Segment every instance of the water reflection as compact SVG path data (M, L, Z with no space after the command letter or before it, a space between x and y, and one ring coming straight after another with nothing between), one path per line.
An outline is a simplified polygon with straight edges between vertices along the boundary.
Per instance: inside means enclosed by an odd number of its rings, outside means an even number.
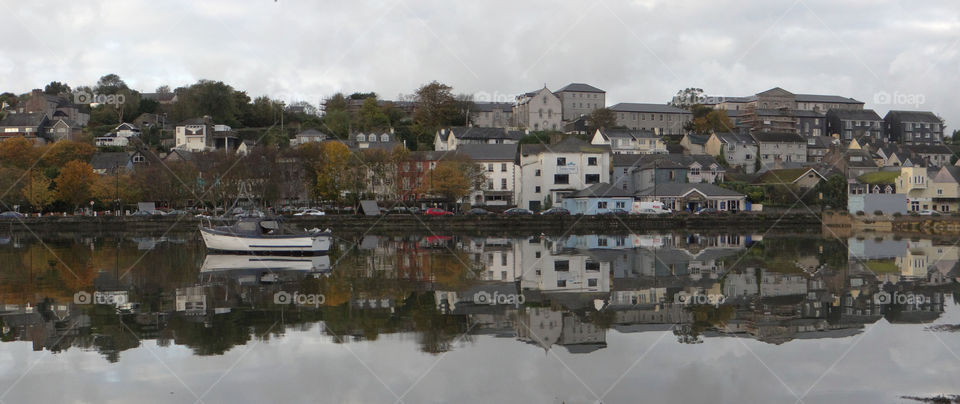
M861 333L865 326L885 318L889 323L927 324L940 317L956 295L958 252L950 240L903 239L892 236L839 240L797 235L704 234L679 233L638 235L572 235L564 237L366 236L342 240L329 257L263 257L206 253L195 234L83 237L51 235L41 244L28 235L16 236L0 247L0 319L2 341L31 341L35 350L63 351L72 347L99 352L110 361L119 361L123 351L140 346L142 340L155 340L159 346L183 345L198 355L219 355L235 346L282 336L286 330L319 328L337 342L376 341L381 334L413 332L423 352L443 353L484 334L550 349L560 347L577 355L608 349L607 334L671 331L679 344L699 344L708 338L741 337L778 345L795 339L844 338ZM322 300L290 300L291 296L322 296Z

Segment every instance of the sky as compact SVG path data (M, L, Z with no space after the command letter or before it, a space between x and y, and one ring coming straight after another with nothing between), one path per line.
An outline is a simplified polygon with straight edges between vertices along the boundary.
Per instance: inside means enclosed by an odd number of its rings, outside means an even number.
M60 2L35 0L7 4L0 18L7 35L0 45L0 91L25 92L56 80L75 86L94 84L101 75L115 72L133 88L150 93L159 85L184 86L202 79L221 80L254 96L265 95L288 102L305 101L315 105L335 92L373 91L386 99L394 99L434 80L453 86L455 93L473 94L476 101L513 101L514 95L547 86L554 90L572 82L587 83L606 90L608 106L620 102L666 103L680 88L697 87L714 96L745 96L778 86L792 92L840 95L856 98L883 116L889 109L931 110L945 119L949 129L960 128L960 109L954 99L960 83L960 4L954 0L906 1L867 0L719 1L503 1L463 2L403 0L330 2L281 0L180 2L126 1Z

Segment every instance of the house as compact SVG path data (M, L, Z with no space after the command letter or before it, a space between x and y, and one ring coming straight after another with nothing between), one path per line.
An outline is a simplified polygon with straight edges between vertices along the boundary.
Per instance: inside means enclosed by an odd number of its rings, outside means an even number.
M307 129L296 134L294 138L291 140L290 145L292 147L309 143L317 143L325 141L330 137L326 134L316 129Z
M803 136L826 136L826 113L831 110L862 110L864 103L851 98L833 95L807 94L795 94L778 87L746 97L714 97L718 100L714 108L725 110L738 127L750 128L752 132L795 132Z
M712 133L704 146L705 153L719 159L725 160L730 167L742 167L747 174L755 172L755 163L758 151L755 140L750 135L733 132L727 132L725 133Z
M389 132L381 132L377 133L373 132L368 133L358 132L350 134L346 143L349 148L355 152L360 150L376 148L391 151L396 147L402 145L402 142L398 141L393 129L390 129Z
M82 133L82 127L74 122L65 117L56 115L53 119L49 121L47 126L44 128L45 138L55 142L66 139L71 140L77 139Z
M807 145L807 162L812 163L818 163L822 161L823 157L835 144L839 146L839 141L829 136L813 136L809 137L806 137Z
M592 145L571 136L551 145L537 144L521 144L517 160L521 173L521 187L517 196L518 206L538 210L545 205L560 204L565 197L585 188L590 185L610 181L609 173L611 150L607 145Z
M101 175L114 174L118 172L128 172L134 169L134 153L130 152L97 152L92 156L90 164L93 168L94 172ZM139 157L138 162L144 162L142 153Z
M595 110L605 107L605 91L587 84L581 83L572 83L561 88L555 92L556 96L561 100L562 108L562 120L566 122L571 122L581 117L589 115Z
M562 126L562 103L560 99L546 87L539 90L530 92L517 96L515 104L513 108L513 114L516 126L534 131L559 130Z
M803 111L812 111L822 113L826 113L832 110L862 110L865 103L852 98L834 95L804 94L795 94L796 109Z
M487 102L474 102L473 108L470 112L470 121L473 126L478 127L505 128L513 126L513 104L509 103Z
M519 188L520 176L520 169L516 164L517 146L513 144L467 144L459 146L457 153L468 157L484 168L485 180L483 186L471 192L470 199L471 204L481 206L515 206L515 191Z
M931 112L927 111L906 111L890 110L884 118L884 124L887 137L889 141L906 145L923 144L935 145L942 144L944 138L943 133L944 123L938 116Z
M826 135L826 115L823 113L811 110L795 110L791 112L791 116L795 119L798 133L804 137L817 137Z
M860 147L858 143L854 141L845 148L839 145L830 148L822 158L822 163L830 166L842 173L849 179L856 178L867 173L876 172L880 170L876 162L877 158L868 148Z
M112 131L104 135L95 138L95 144L100 147L106 147L115 146L124 147L128 145L130 137L139 137L141 133L140 129L137 126L130 123L123 123L119 125Z
M504 128L490 127L451 127L441 129L435 134L434 149L438 151L457 150L459 146L466 144L517 144L524 134L518 131L508 131Z
M628 211L632 208L633 198L633 194L607 183L598 183L570 195L562 201L562 206L573 214L594 215L606 213L614 209L620 209Z
M875 111L868 109L861 110L831 109L826 113L827 129L827 136L833 136L844 141L848 141L862 136L866 136L878 142L885 140L884 135L884 122Z
M408 159L400 164L398 175L399 180L398 189L398 199L402 201L427 201L429 196L423 192L423 186L428 183L428 178L430 171L436 168L437 164L448 155L453 153L445 151L414 151L409 154Z
M909 152L912 161L917 162L922 162L927 165L940 167L941 166L948 166L954 154L948 146L941 144L936 145L928 144L903 145L903 149Z
M684 131L684 125L692 120L692 114L688 110L663 104L627 103L619 103L608 108L615 113L617 126L624 127L635 130L649 130L660 136L667 135L682 135Z
M52 95L44 93L42 89L33 89L27 99L27 100L18 105L15 111L17 113L39 113L43 114L50 120L59 117L65 118L70 121L81 127L86 126L89 121L90 115L81 111L74 102L76 97L70 94L66 94Z
M690 155L664 154L660 155L612 155L613 176L612 185L629 192L633 192L647 188L656 184L708 183L723 182L726 171L724 167L718 163L713 156L705 155Z
M896 180L896 193L905 194L909 212L917 212L923 210L933 210L943 212L957 212L960 199L960 167L953 166L935 167L927 167L911 164L908 159L901 168L900 174Z
M31 113L8 113L0 122L0 138L23 137L30 139L38 139L45 135L44 130L48 124L49 120L45 114L37 112Z
M700 135L688 133L683 136L680 143L684 148L686 154L698 155L702 155L706 154L705 147L706 143L709 138L709 135Z
M166 117L164 115L153 113L142 113L131 121L132 124L142 129L157 127L162 129L164 126Z
M825 177L816 170L812 168L799 168L795 169L772 169L767 171L753 181L754 184L761 185L787 185L794 186L801 189L810 189L818 185L820 182L825 180Z
M746 195L711 184L681 184L671 183L654 186L634 193L636 199L643 202L662 202L666 208L681 211L685 210L694 212L704 208L711 208L721 211L735 212L746 209Z
M214 149L214 125L208 116L203 118L196 118L187 120L177 125L175 129L175 148L181 150L195 152L209 151Z
M598 145L605 145L610 146L613 154L666 154L667 150L662 138L650 130L628 130L598 129L594 134L591 140L591 144Z
M805 139L796 133L788 132L759 132L751 134L758 147L758 155L763 166L769 167L773 167L775 162L803 162L807 161L807 144Z

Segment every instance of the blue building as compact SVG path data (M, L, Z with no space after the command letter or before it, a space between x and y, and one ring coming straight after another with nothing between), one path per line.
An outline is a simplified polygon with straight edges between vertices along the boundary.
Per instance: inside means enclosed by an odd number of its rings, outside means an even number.
M631 210L634 197L629 192L606 183L598 183L566 197L562 202L562 206L573 214L595 215L607 212L614 209L621 209L627 211Z

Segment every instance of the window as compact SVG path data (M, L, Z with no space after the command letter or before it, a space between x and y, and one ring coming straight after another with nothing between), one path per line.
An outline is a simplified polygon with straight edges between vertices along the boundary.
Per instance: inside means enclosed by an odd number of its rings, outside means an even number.
M487 171L489 172L493 172L494 168L493 170L493 164L487 164Z
M566 166L566 161L565 157L558 157L557 160L557 166Z
M696 176L700 175L700 168L698 167L694 167L690 168L690 175L692 175Z
M598 174L589 174L585 175L585 183L588 184L595 184L600 182L600 175Z
M557 283L557 287L562 287L560 288L566 287L566 280L558 280Z
M365 135L361 134L358 134L356 138L358 142L362 142L366 141L366 139Z
M598 284L598 280L594 278L592 279L588 279L588 287L596 287Z
M487 183L487 188L488 190L492 190L494 189L493 182L492 180L488 180Z
M502 180L501 178L501 190L506 190L507 188L507 179L503 178Z
M615 202L615 207L618 209L625 209L626 207L626 203L622 201L617 201L619 202Z
M608 207L608 202L603 201L599 201L601 202L598 202L597 207L599 209L607 209Z
M597 157L588 157L587 162L588 166L597 166Z
M501 172L507 172L507 165L506 163L502 163L501 166Z
M675 172L672 170L670 170L669 173L669 178L670 180L674 180L675 178Z
M554 261L554 270L557 271L569 271L569 260L556 260L558 261Z
M535 176L537 177L541 176L541 171L540 169L536 169L535 172Z
M536 251L535 254L535 258L539 259L540 257L541 259L541 253L540 251Z
M554 184L569 184L569 175L567 174L556 174L554 177Z
M541 188L540 186L536 186L535 189L535 193L539 193L541 192Z

